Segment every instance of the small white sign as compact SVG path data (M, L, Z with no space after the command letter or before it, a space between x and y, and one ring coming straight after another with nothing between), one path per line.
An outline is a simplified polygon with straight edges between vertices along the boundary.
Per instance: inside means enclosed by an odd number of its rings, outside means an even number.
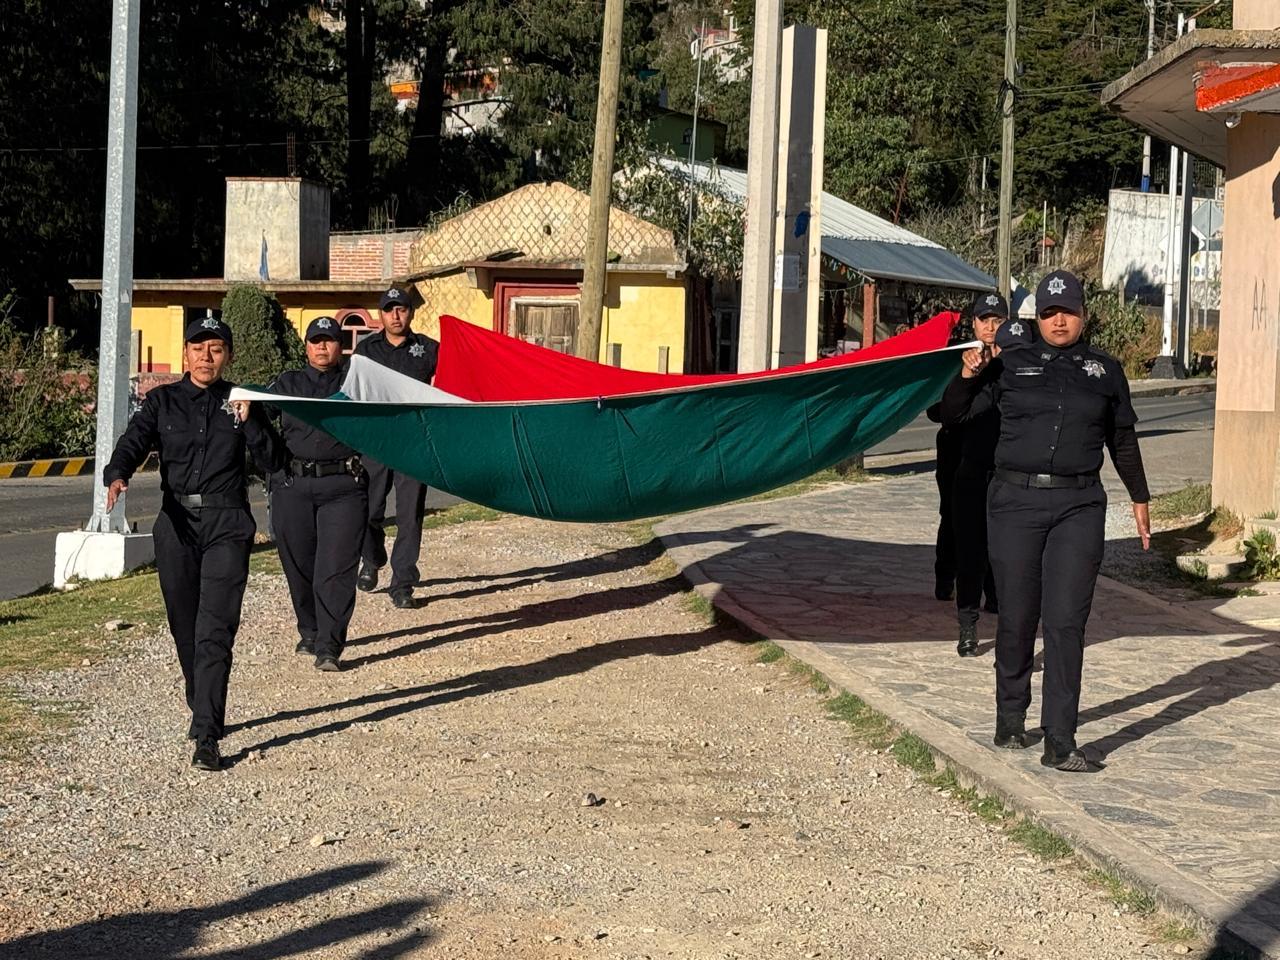
M774 288L788 292L800 290L800 258L798 254L777 254L775 261L775 269Z

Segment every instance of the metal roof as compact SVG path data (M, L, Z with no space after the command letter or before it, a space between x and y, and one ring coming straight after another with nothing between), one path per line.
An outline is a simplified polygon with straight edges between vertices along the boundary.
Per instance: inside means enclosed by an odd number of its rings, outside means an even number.
M857 272L874 279L898 280L917 284L971 290L994 289L995 280L940 245L829 193L823 192L821 214L822 252L846 264ZM698 161L694 166L694 182L705 182L734 202L745 203L747 188L747 171ZM689 177L689 163L668 158L657 158L664 167L680 176Z

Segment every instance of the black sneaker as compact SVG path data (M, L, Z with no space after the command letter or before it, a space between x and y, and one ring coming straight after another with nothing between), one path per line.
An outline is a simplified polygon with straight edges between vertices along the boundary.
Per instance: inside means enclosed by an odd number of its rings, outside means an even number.
M390 596L392 604L396 607L402 609L412 609L417 606L412 589L408 587L401 587L390 590Z
M1025 730L1025 716L1020 714L1008 715L998 713L996 718L995 733L993 741L996 746L1007 749L1023 749L1030 746L1032 742Z
M1090 766L1087 757L1076 745L1073 737L1065 737L1046 731L1044 752L1041 761L1043 765L1064 772L1089 772Z
M962 658L970 658L978 656L978 643L975 626L971 624L962 624L960 628L957 649L958 655Z
M357 584L358 589L364 592L372 592L376 588L378 580L378 567L366 562L362 562L358 573Z
M295 648L295 653L312 656L315 656L314 639L305 637L300 639Z
M337 657L326 654L316 655L314 665L317 670L324 672L339 672L341 668Z
M198 741L191 763L196 768L208 771L220 771L222 767L222 761L217 741L212 737L205 737Z

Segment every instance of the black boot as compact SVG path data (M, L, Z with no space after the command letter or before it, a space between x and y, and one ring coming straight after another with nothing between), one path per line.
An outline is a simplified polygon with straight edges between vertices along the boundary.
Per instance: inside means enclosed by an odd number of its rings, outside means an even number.
M299 641L295 648L296 653L301 654L315 656L314 639L307 637L302 637Z
M957 647L958 655L962 658L969 658L978 656L978 641L976 635L976 626L972 624L961 624L959 632L959 641Z
M357 580L357 586L360 591L365 592L371 592L376 588L378 580L378 567L364 560L360 567Z
M1025 730L1025 714L1003 714L997 713L994 737L993 741L996 746L1008 749L1022 749L1031 745L1031 741Z
M204 737L198 741L191 763L196 768L208 771L221 771L222 763L218 743L214 737Z
M1063 772L1089 772L1090 766L1087 757L1075 744L1074 736L1066 736L1046 730L1043 755L1040 762L1044 765Z

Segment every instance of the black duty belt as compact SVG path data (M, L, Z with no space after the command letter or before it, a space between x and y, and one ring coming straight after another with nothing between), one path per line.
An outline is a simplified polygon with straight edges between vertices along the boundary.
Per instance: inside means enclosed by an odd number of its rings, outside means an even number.
M320 478L342 474L347 474L359 477L362 471L362 463L358 454L344 459L322 460L311 460L295 459L291 460L289 465L291 473L296 476Z
M170 492L165 492L166 499L188 509L212 508L217 509L227 509L248 508L247 497L241 493L225 493L185 494Z
M1026 488L1049 489L1083 489L1099 483L1099 473L1092 473L1075 475L1033 474L999 468L994 471L995 478Z

